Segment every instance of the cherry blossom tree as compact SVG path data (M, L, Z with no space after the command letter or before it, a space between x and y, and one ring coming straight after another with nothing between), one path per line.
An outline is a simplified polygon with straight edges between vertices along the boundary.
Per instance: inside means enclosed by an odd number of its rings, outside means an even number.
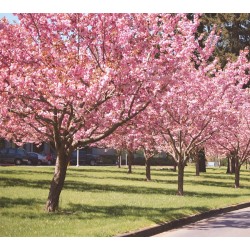
M228 156L232 157L232 163L234 168L235 180L235 188L240 188L240 169L243 164L250 158L250 119L249 110L250 106L249 99L249 93L245 90L239 89L238 91L234 90L235 98L231 99L231 108L227 110L224 114L226 118L226 124L222 128L209 146L210 150L210 154L214 154Z
M0 98L1 102L0 115L1 136L17 143L29 143L54 142L57 158L54 175L51 184L46 206L46 211L55 211L58 207L59 197L64 184L67 168L71 153L79 147L83 147L104 139L146 109L155 94L163 89L165 85L172 84L166 79L171 78L173 70L181 61L187 45L186 40L195 40L193 34L197 26L197 17L195 22L190 21L183 15L159 14L18 14L19 23L9 24L5 18L0 21Z
M143 151L144 159L145 157L146 180L149 181L151 180L151 163L152 157L159 153L157 150L158 148L157 134L156 130L159 129L154 125L158 119L158 114L150 104L144 112L139 114L136 118L126 124L128 126L119 127L114 133L103 140L94 144L102 147L110 147L115 149L118 151L126 150L128 153L128 173L132 173L133 156L130 156L135 152L139 150Z
M175 79L176 84L160 97L161 101L161 106L156 102L156 109L159 115L159 144L160 149L168 152L172 155L178 165L178 194L183 196L184 192L183 187L184 168L193 152L199 147L204 145L207 141L212 139L223 127L227 126L228 120L226 122L224 115L227 110L230 109L230 101L233 95L237 95L236 89L241 89L242 85L249 81L249 76L246 70L250 68L246 58L247 51L241 53L237 61L230 63L223 69L217 69L216 61L210 64L201 58L199 67L195 66L190 63L176 72Z
M157 44L157 52L155 55L155 61L158 61L158 66L164 64L168 70L165 75L159 73L157 77L163 77L163 81L166 85L159 85L158 89L158 93L152 101L152 111L154 114L154 119L145 119L150 115L149 108L144 113L144 119L139 119L140 125L138 125L138 129L146 133L149 137L147 140L151 142L157 140L158 151L163 151L170 152L179 165L179 180L180 186L183 186L183 175L184 166L193 148L203 143L203 140L197 141L200 135L194 127L192 121L195 116L201 133L205 130L212 118L209 118L208 114L204 114L204 120L202 121L197 117L202 111L201 109L199 114L194 110L203 105L204 94L206 94L205 103L209 103L207 108L210 112L212 104L208 100L213 93L213 89L208 90L208 86L211 81L211 77L216 65L216 61L208 65L207 61L213 51L216 41L216 37L213 32L207 39L205 44L205 48L201 48L194 34L199 23L196 15L191 26L186 17L182 17L181 21L183 25L179 26L170 34L164 25L164 21L161 17L157 26L158 30L163 26L166 29L158 31L162 38L162 41ZM176 151L178 142L174 145L173 135L169 134L169 128L173 129L173 134L180 131L180 127L185 126L188 119L190 124L189 139L194 135L196 145L191 139L191 143L186 152L181 152L180 154ZM149 146L145 151L150 154L154 151ZM190 102L190 107L187 107L187 97ZM181 187L179 194L183 194L183 187ZM185 117L182 121L178 121L182 116ZM139 146L145 148L142 142ZM205 140L212 136L209 134ZM158 139L154 138L158 133ZM193 109L190 114L189 108ZM138 131L137 135L142 136ZM151 132L156 130L156 134ZM169 57L165 59L166 54ZM199 64L199 70L196 69ZM167 62L171 62L171 66ZM143 138L140 138L141 143ZM181 141L183 136L181 135Z
M235 188L239 187L239 176L240 166L246 161L249 156L249 113L249 90L244 88L249 82L250 77L249 72L250 64L246 58L248 51L247 49L241 52L236 62L228 62L229 67L224 70L223 74L220 74L217 78L218 83L223 83L225 92L223 99L223 103L225 106L225 111L220 123L224 123L215 139L213 143L207 147L211 154L222 154L228 157L228 173L235 173ZM231 170L230 167L230 159L231 161Z
M134 130L135 126L134 120L136 119L136 118L132 120L134 121L130 121L126 123L126 126L119 127L116 131L109 136L103 140L96 143L95 146L100 147L106 147L115 149L118 153L119 157L121 156L122 151L126 151L127 162L128 168L128 174L132 174L133 156L134 152L138 149L136 144L134 143L134 139L137 138L136 131ZM118 163L119 168L120 167L120 163Z
M1 39L0 43L1 67L0 85L1 97L1 120L2 136L20 143L31 142L53 141L57 152L57 161L46 206L47 211L55 211L58 207L59 198L64 182L68 163L72 152L77 148L103 139L145 109L150 101L147 88L153 89L147 75L147 60L152 44L153 36L147 28L147 16L140 15L118 14L103 15L99 14L18 14L20 24L9 24L5 19L1 20Z
M146 111L145 111L143 115L144 116L140 115L136 118L140 121L140 126L137 127L137 133L136 142L137 148L143 151L144 156L145 160L146 180L147 181L151 181L151 166L152 158L157 154L162 152L161 148L160 150L159 150L157 138L157 133L158 135L160 127L157 127L158 115L158 114L151 104L150 104ZM154 99L157 100L157 97Z

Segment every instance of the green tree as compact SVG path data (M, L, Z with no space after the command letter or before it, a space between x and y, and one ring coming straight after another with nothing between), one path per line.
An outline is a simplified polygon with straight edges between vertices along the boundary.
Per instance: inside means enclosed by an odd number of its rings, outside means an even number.
M215 27L220 36L217 46L214 52L214 56L218 57L223 68L226 64L228 59L235 60L239 54L240 50L242 50L247 47L250 43L250 13L208 13L201 16L201 23L198 29L198 33L206 32L210 32ZM248 54L248 60L250 57Z

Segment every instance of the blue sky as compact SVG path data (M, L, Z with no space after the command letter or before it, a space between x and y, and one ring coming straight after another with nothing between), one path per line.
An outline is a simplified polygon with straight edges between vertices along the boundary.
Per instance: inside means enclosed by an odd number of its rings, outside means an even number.
M1 18L6 17L9 21L14 22L14 21L18 21L18 18L12 14L10 13L0 13L0 19L3 19Z

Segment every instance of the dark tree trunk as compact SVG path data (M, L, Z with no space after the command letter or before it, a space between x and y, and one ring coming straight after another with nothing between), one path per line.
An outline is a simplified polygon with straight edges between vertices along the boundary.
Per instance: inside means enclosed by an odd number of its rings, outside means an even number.
M146 172L146 180L149 181L151 180L151 161L150 163L151 159L152 158L145 158L145 162Z
M231 173L235 173L235 165L236 163L235 160L236 162L235 155L232 155L231 158Z
M239 188L240 186L240 169L238 156L236 156L235 159L235 188Z
M133 159L133 152L129 150L128 153L127 158L128 156L128 173L132 173L132 169Z
M198 160L199 168L199 172L206 172L206 162L205 151L203 147L198 153Z
M121 168L121 151L118 152L117 162L118 168Z
M231 166L230 162L231 164L230 156L227 156L227 172L225 173L229 174L233 173L231 171Z
M181 196L185 195L184 194L183 188L184 182L184 170L185 164L183 162L179 162L178 165L178 190L177 194Z
M177 164L175 162L174 165L173 171L176 172L177 170Z
M57 157L57 158L54 175L52 180L51 182L50 189L48 197L46 204L46 211L51 212L55 212L59 207L59 200L60 194L63 188L66 175L67 167L69 163L69 157L62 152L60 152Z
M200 171L199 158L199 153L198 151L195 155L195 162L196 172L196 176L199 176L200 175Z
M119 154L118 159L118 163L117 161L118 168L121 168L121 158L120 160L121 156Z

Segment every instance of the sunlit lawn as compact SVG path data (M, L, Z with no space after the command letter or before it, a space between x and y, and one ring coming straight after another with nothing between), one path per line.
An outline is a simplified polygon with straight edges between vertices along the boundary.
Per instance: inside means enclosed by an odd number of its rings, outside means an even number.
M128 174L125 167L119 169L115 166L105 167L101 166L91 167L69 167L67 175L65 185L60 198L60 211L54 214L43 212L53 172L53 167L6 167L0 166L0 236L112 236L139 229L159 223L168 221L216 208L222 207L232 204L242 203L250 200L250 172L243 168L241 172L241 189L233 189L234 176L225 174L226 168L210 168L200 176L196 176L192 166L188 166L185 171L184 185L185 197L176 196L177 182L177 172L157 167L152 167L152 182L145 182L145 167L133 167L133 174Z

